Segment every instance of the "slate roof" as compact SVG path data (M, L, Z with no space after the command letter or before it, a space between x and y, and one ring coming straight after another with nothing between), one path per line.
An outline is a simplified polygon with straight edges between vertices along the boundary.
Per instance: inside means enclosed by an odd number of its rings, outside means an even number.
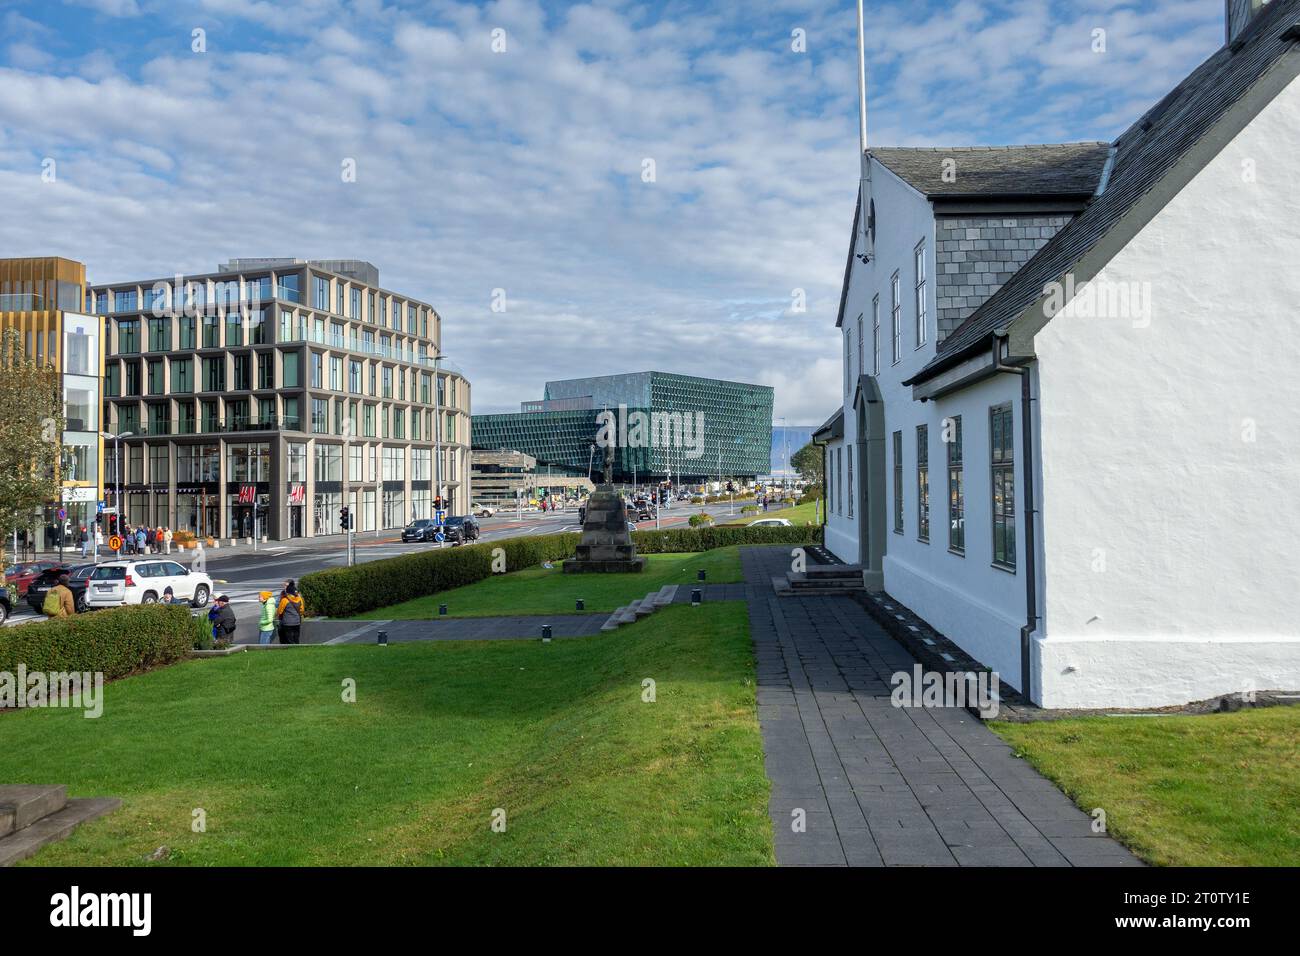
M911 381L918 381L959 357L965 350L982 344L995 330L1004 328L1039 300L1045 286L1064 277L1248 91L1300 41L1300 0L1275 0L1262 10L1236 41L1215 53L1115 141L1115 159L1106 188L1014 275L940 344L937 356Z
M1066 144L977 147L874 148L868 152L883 165L928 198L995 198L1001 196L1090 196L1097 190L1111 145L1102 141Z

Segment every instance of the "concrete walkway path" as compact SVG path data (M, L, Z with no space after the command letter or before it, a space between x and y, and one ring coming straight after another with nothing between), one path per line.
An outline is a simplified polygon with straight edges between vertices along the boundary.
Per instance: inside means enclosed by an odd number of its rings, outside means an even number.
M770 579L788 570L789 548L742 548L750 622L758 669L758 709L771 792L770 810L779 865L869 866L914 865L951 866L1141 866L1141 862L1112 838L1092 831L1092 819L965 709L903 709L890 704L890 675L911 669L917 661L848 596L776 597Z

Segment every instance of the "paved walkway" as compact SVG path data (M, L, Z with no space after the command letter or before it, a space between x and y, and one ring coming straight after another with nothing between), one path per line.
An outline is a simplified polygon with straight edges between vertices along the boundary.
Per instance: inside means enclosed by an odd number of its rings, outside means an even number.
M480 617L444 617L427 620L370 621L366 620L336 620L308 621L303 624L301 638L303 644L338 644L376 643L379 630L387 631L389 642L540 639L542 624L552 625L552 638L559 639L597 635L609 614L570 615L550 616ZM235 643L257 644L256 624L248 632L239 634Z
M758 666L758 708L768 775L772 785L770 808L779 865L1140 866L1140 861L1110 837L1092 833L1091 818L964 709L904 709L891 706L889 675L912 668L916 660L876 624L850 597L775 597L770 579L788 570L789 554L785 548L742 549L751 628ZM802 814L807 830L796 832L793 823Z

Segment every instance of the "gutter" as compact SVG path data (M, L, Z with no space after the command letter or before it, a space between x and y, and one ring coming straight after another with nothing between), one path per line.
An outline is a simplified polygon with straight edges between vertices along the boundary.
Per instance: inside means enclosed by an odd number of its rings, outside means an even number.
M1020 631L1021 669L1021 692L1025 699L1032 701L1031 653L1033 632L1038 625L1036 582L1035 513L1033 458L1032 404L1029 367L1009 365L1002 361L1001 344L1007 340L1007 329L1001 329L994 332L992 348L993 367L995 371L1021 376L1021 410L1023 467L1026 593L1026 622Z

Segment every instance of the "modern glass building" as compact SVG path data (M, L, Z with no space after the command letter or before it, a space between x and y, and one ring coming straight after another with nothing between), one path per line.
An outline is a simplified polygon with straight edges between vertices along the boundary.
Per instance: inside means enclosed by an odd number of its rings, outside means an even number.
M79 528L94 521L100 496L103 448L100 432L100 385L104 359L100 345L99 319L81 313L85 287L85 264L57 257L0 259L0 328L18 329L26 356L51 365L60 375L64 401L65 425L62 437L63 451L60 469L61 487L60 500L49 502L39 513L28 516L24 536L29 545L40 551L58 550L60 537L69 545L75 542Z
M440 317L431 305L380 287L377 267L355 260L245 259L223 264L216 273L95 286L88 297L89 307L102 318L105 348L104 419L113 434L131 433L122 444L122 504L126 521L189 531L201 536L242 539L255 533L276 540L338 533L340 507L350 506L359 531L401 527L414 517L431 517L439 494L456 514L469 507L470 386L463 374L441 356ZM116 486L115 459L108 456L105 487L110 499Z
M752 478L770 471L773 393L772 387L653 371L547 382L542 400L523 402L520 412L473 416L473 448L520 451L547 465L599 480L605 449L596 446L603 429L616 447L615 482L638 482L667 480L698 481L719 478ZM605 413L613 413L615 427L609 430Z

